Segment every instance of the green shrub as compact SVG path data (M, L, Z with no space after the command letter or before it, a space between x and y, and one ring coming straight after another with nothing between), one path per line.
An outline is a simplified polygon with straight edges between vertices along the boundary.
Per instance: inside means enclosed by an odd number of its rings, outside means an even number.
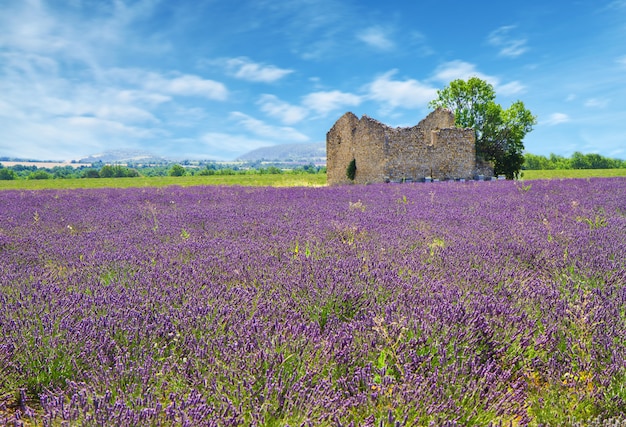
M356 164L356 160L352 159L347 168L346 172L346 176L353 182L356 176L356 168L357 170Z
M16 179L16 174L13 170L4 168L0 168L0 180L12 180Z
M48 173L49 172L43 171L34 171L29 174L28 179L35 180L49 179L53 176Z

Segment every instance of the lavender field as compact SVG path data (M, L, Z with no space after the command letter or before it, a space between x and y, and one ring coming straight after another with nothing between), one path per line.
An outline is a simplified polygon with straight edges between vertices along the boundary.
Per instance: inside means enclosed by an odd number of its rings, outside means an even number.
M0 196L0 425L89 426L265 426L566 425L617 422L626 410L626 178L555 181L397 184L319 188L174 187L122 189L3 191Z

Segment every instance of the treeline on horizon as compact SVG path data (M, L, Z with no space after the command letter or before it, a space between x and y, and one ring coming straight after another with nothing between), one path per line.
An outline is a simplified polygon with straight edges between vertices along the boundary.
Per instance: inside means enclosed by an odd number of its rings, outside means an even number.
M0 180L27 179L59 179L82 178L118 178L123 177L194 176L251 174L312 173L326 173L326 167L312 164L288 167L275 165L264 166L257 162L245 164L231 165L219 163L208 163L200 167L191 167L183 164L157 165L153 166L137 165L133 166L113 165L82 166L78 167L66 166L58 166L51 168L44 168L33 165L17 165L4 167L0 162ZM585 154L575 151L570 158L554 154L547 156L526 153L522 170L562 170L585 169L626 169L626 160L606 157L595 153Z
M311 164L292 167L287 169L274 166L261 167L249 164L241 165L231 165L215 163L209 163L202 167L190 167L177 164L150 166L136 165L126 166L122 165L82 166L77 167L69 166L57 166L50 168L38 167L34 165L17 165L4 167L0 161L0 180L31 179L31 180L52 179L102 178L162 177L167 176L195 176L256 174L279 174L283 173L304 174L326 173L326 167Z
M523 170L560 170L583 169L619 169L626 168L626 161L620 159L605 157L601 155L593 153L589 154L584 154L580 152L574 152L570 158L550 153L549 157L527 153L524 156L525 161L522 167Z

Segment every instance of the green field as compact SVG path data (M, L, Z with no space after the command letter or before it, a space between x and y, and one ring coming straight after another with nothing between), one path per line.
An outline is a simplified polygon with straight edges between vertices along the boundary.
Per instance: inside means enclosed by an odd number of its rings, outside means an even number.
M170 176L162 177L105 178L50 179L46 180L14 180L0 181L0 189L63 189L86 188L105 188L112 187L119 188L142 187L158 187L175 185L184 187L193 186L223 185L258 186L326 186L326 174L284 174L250 174L174 177Z
M258 186L274 186L278 187L301 186L326 186L326 174L297 174L285 173L283 174L248 174L170 177L99 178L61 179L35 180L12 180L0 181L0 190L7 189L26 189L30 190L45 189L103 188L156 187L177 185L185 187L190 186L223 185ZM523 180L579 178L606 177L626 176L626 169L582 169L578 170L529 170L523 171Z
M563 170L565 169L557 170L524 170L522 179L526 180L547 179L579 178L604 177L621 177L626 176L626 169L620 168L622 169L573 169Z

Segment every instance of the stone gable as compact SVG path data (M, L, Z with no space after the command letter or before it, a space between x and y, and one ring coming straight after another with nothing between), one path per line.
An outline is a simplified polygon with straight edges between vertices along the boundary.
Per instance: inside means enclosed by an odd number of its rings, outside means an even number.
M454 114L448 110L438 108L412 128L392 128L365 115L360 119L350 112L343 115L333 126L327 134L327 176L329 185L345 184L353 182L361 184L378 182L401 181L421 181L428 177L442 180L474 178L477 169L474 131L470 128L455 128L454 123ZM354 182L347 177L346 170L353 159L356 164L356 173Z

